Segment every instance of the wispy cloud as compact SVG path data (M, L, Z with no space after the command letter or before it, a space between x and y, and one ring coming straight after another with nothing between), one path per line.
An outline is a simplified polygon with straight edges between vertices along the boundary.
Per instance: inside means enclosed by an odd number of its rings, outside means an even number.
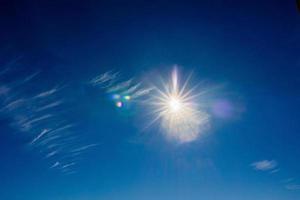
M300 190L300 184L289 184L284 187L288 190Z
M0 71L0 76L7 74L8 72L12 70L13 66L15 66L18 62L19 61L23 58L23 56L19 56L11 60L3 66L2 66L4 69Z
M55 168L59 166L61 164L57 161L52 165L51 164L50 168Z
M74 149L70 152L78 152L86 150L92 147L98 146L98 144L90 144L88 145L87 145L80 147L76 149Z
M61 126L52 130L51 133L51 134L63 131L67 131L66 130L71 128L75 126L74 124L67 124L62 126Z
M99 86L103 88L106 88L111 86L116 80L118 78L120 74L119 72L107 71L109 72L106 72L97 76L89 81L89 83L93 85L94 86Z
M155 88L141 88L139 89L132 94L132 98L137 98L148 94Z
M34 98L41 98L48 97L55 94L56 93L60 91L64 88L65 88L65 85L61 86L57 86L53 88L42 92L36 95Z
M44 129L38 136L34 138L30 144L33 144L41 138L47 133L51 130L48 129Z
M52 117L54 116L51 114L44 114L46 115L36 117L36 118L30 120L20 124L20 126L21 126L23 130L27 130L31 129L31 127L35 124Z
M8 110L10 111L19 107L23 104L25 103L25 99L21 98L19 99L18 99L8 103L6 106L4 106L3 110Z
M280 171L280 170L281 169L277 168L275 169L271 171L270 170L270 174L274 174Z
M43 78L39 83L34 84L37 76L42 76L41 71L37 71L32 73L27 76L20 77L19 69L12 70L13 61L11 65L0 72L0 114L5 116L10 119L10 126L16 130L24 132L30 137L30 142L28 143L29 149L34 150L42 155L47 162L51 163L50 168L59 170L66 174L71 174L75 172L72 168L76 166L81 157L86 150L96 145L94 144L85 144L81 142L80 135L74 127L78 124L74 119L68 118L69 114L64 111L66 107L71 108L64 99L66 98L63 92L58 92L67 90L66 86L59 86L51 87L48 90L43 88ZM102 81L107 82L113 82L112 79L118 75L111 72L94 80L96 84ZM29 82L33 84L25 84ZM18 73L17 77L15 73Z
M129 80L122 82L119 83L111 87L106 91L108 92L119 92L123 91L129 87L131 86L133 79L129 79Z
M250 165L254 168L253 169L260 171L268 171L275 170L275 169L277 166L278 165L276 161L272 160L262 160L260 161L254 162Z
M295 180L294 178L288 178L281 181L281 182L285 183L289 183Z
M288 178L281 181L282 184L284 184L285 189L290 190L300 190L300 184L297 184L295 178L293 177L289 178Z
M57 100L59 101L52 102L44 106L40 107L36 109L37 112L46 110L47 109L52 108L58 106L64 102L61 100Z
M138 81L133 78L123 80L119 80L121 79L121 74L122 73L118 72L113 73L112 71L109 71L104 73L97 76L90 81L88 82L93 86L100 86L100 88L104 89L106 93L116 93L119 95L128 95L132 98L130 99L135 99L143 96L148 94L154 89L152 88L146 87L142 84L143 83Z
M66 164L61 167L63 169L71 167L69 166L74 166L76 164L74 162Z
M37 72L32 73L34 74L28 75L28 76L24 78L23 83L30 81L34 78L41 73L41 71L37 71Z
M142 83L136 83L138 84L133 84L128 86L128 88L124 91L121 93L126 94L131 94L135 92L140 88L141 84Z
M53 151L49 153L44 157L49 158L57 154L59 152L56 150L54 151Z

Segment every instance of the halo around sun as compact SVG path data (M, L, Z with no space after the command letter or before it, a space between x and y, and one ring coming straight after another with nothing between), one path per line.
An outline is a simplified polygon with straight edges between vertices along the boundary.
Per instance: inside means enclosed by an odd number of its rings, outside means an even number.
M207 126L208 122L208 114L207 114L199 109L199 105L197 99L200 96L194 92L194 88L190 89L187 88L188 80L182 85L180 85L178 75L176 67L172 72L171 80L167 84L163 84L163 90L155 86L155 95L152 96L150 105L151 103L154 107L153 110L154 118L153 122L159 121L164 134L170 139L172 139L182 143L186 142L190 142L198 138L198 137L204 130Z

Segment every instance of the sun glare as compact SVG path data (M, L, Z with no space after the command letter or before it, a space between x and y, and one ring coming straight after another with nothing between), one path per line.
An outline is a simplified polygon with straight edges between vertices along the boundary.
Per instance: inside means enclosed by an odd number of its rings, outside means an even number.
M169 108L172 112L177 113L175 112L179 112L182 107L182 105L180 101L181 100L175 97L171 97L171 99L169 101Z
M198 95L194 93L194 89L187 89L188 80L181 86L179 82L178 75L176 67L172 72L171 80L166 84L164 84L162 89L155 87L156 94L151 101L151 103L154 107L153 112L155 117L153 121L154 122L159 120L164 132L168 138L173 139L180 142L189 142L194 140L202 133L208 122L208 115L204 112L199 110L199 105L197 101Z

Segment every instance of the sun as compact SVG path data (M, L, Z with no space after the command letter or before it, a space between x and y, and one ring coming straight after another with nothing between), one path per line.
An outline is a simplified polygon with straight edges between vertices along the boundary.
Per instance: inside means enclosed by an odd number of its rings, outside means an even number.
M171 75L171 79L167 83L163 84L162 89L159 87L155 87L155 93L152 97L150 101L153 106L152 112L154 116L152 123L159 121L162 129L166 136L170 139L172 139L182 143L192 141L196 139L201 134L208 123L208 116L205 112L200 110L198 100L199 95L195 91L195 89L188 89L188 80L184 82L184 84L180 86L178 72L175 67Z
M171 112L175 113L180 111L182 107L182 104L179 98L175 97L171 97L169 101L169 108Z

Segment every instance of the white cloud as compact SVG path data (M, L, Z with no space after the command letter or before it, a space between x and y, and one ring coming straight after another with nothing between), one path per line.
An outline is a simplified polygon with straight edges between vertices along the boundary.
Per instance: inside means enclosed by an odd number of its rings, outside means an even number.
M274 170L277 166L277 162L273 160L261 160L263 161L258 161L251 164L252 167L256 170L263 171L267 171Z

